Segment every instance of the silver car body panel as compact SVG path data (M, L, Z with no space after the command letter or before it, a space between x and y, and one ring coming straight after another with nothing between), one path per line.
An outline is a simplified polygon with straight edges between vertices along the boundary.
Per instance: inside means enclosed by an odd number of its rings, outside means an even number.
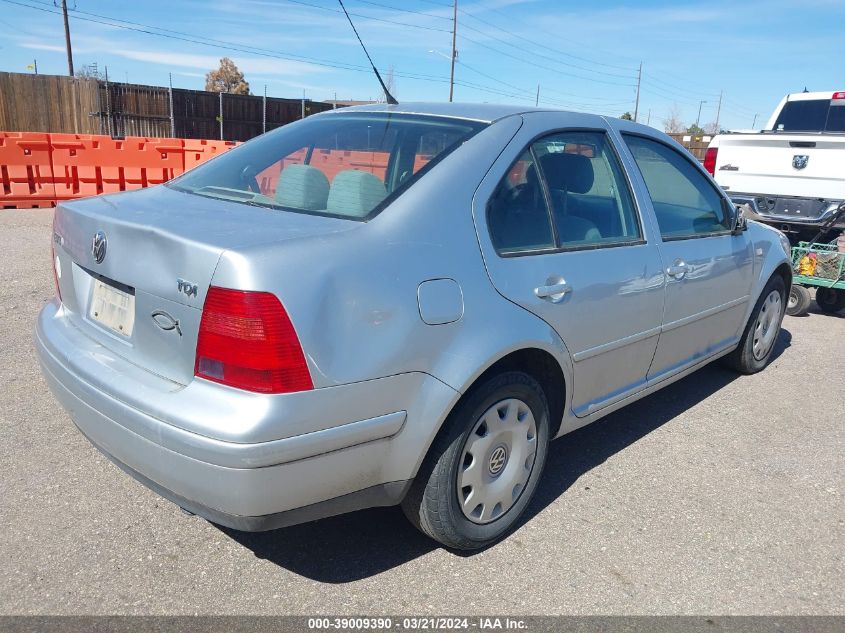
M459 398L485 370L512 352L536 348L549 354L561 367L565 400L559 434L578 428L690 372L732 349L763 286L778 266L789 263L775 231L753 222L743 234L665 243L660 241L647 190L619 133L627 129L681 147L651 128L589 115L500 106L406 104L402 106L366 106L352 110L406 112L492 122L436 165L372 220L361 222L265 209L201 197L163 187L60 204L56 211L54 249L59 262L61 299L44 307L36 326L36 346L51 388L90 440L152 488L225 524L253 528L236 518L274 515L412 479L439 429ZM571 128L604 130L610 136L627 174L645 234L643 244L503 259L492 249L484 209L493 188L529 140L546 131ZM193 377L196 341L203 302L209 285L270 292L279 297L296 329L315 388L310 391L277 395L249 393ZM88 318L91 284L100 275L135 289L136 327L131 337L121 338ZM532 290L551 274L562 274L575 288L570 301L552 305L533 296ZM674 256L687 258L695 273L682 282L669 282L663 271ZM90 243L97 230L108 235L108 252L97 265ZM152 315L161 310L179 322L181 332L163 329ZM178 279L197 285L196 297L181 291Z

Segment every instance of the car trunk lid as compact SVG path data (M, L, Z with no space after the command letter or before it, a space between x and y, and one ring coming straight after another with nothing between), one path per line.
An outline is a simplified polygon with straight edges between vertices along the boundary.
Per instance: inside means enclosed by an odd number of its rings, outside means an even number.
M68 316L74 324L110 351L146 369L183 385L193 378L197 335L205 298L222 252L274 242L282 248L287 240L353 229L356 222L256 207L179 192L164 186L146 190L61 203L55 211L54 236L59 288Z

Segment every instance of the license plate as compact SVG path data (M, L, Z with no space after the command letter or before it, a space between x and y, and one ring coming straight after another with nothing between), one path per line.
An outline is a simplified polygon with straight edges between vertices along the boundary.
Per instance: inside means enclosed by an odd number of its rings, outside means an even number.
M134 328L135 296L96 279L95 278L91 304L89 310L89 318L122 336L130 337Z

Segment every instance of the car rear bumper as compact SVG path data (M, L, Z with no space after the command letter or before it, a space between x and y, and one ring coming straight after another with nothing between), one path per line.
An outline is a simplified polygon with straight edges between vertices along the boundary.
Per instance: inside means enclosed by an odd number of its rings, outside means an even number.
M186 430L127 403L128 395L120 392L118 386L133 383L110 378L105 372L146 372L113 355L80 331L65 317L56 301L43 308L36 327L36 347L47 383L83 434L115 463L145 485L189 511L226 526L244 530L265 530L364 507L399 503L427 445L420 442L419 421L408 431L408 410L381 411L397 401L386 397L380 405L374 395L382 392L407 394L412 409L418 393L427 395L446 408L456 392L426 374L409 374L325 389L325 398L358 399L371 398L374 415L362 419L336 420L332 426L258 442L226 441ZM192 407L195 394L162 378L147 376L143 389L161 388L174 407ZM278 435L284 435L285 421L280 420ZM420 411L420 415L431 416L431 411Z

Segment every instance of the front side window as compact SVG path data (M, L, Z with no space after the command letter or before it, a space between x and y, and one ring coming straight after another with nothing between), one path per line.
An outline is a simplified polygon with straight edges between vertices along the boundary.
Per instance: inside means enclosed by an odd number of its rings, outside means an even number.
M519 158L500 182L488 205L488 224L494 245L500 254L555 249L592 248L632 243L643 238L630 191L617 158L604 132L558 132L534 142Z
M273 131L192 170L168 185L193 194L282 210L355 219L367 219L376 213L424 173L429 165L444 157L485 126L481 123L456 119L396 114L368 113L344 113L318 116Z
M659 142L639 136L624 135L649 192L662 237L666 240L706 236L725 232L730 229L730 219L725 215L721 196L713 184L681 153Z

